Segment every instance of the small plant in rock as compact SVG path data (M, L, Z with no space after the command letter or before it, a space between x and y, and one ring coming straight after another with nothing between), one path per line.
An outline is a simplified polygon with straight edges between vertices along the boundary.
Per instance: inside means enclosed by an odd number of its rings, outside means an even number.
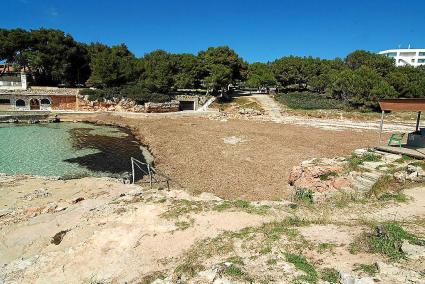
M242 263L235 264L237 263L231 263L230 265L226 266L223 273L232 278L237 279L243 280L245 282L251 283L254 281L253 280L243 268L243 261Z
M243 200L236 200L234 201L225 201L215 206L214 209L220 212L223 211L233 208L238 208L248 213L255 214L263 215L267 213L270 208L270 207L265 205L259 206L252 205L249 201Z
M380 177L372 187L366 195L366 197L373 197L380 201L388 201L392 200L398 202L406 202L410 199L402 192L403 185L395 179L393 175L385 175Z
M325 268L320 271L320 278L324 281L326 281L330 283L339 283L340 279L340 275L338 271L336 269L332 268Z
M374 276L377 272L378 274L378 268L376 264L355 264L354 267L354 271L360 271L365 273L369 275L370 276Z
M175 223L176 226L178 230L182 230L182 231L187 229L191 227L193 225L194 221L194 219L191 219L190 222L184 221L179 221Z
M364 154L361 158L363 161L372 162L376 162L382 160L382 157L378 154L374 153L373 151L369 150L368 152Z
M159 271L155 272L154 272L148 275L146 275L141 279L141 283L144 284L149 284L154 282L155 280L160 279L162 280L165 279L165 274Z
M187 200L181 199L183 200L177 200L173 202L173 203L168 210L162 214L161 213L161 217L168 219L175 219L181 216L190 214L191 213L196 213L200 212L204 210L204 205L202 202L198 202Z
M311 189L307 189L301 188L302 189L297 189L295 193L295 200L298 201L308 204L313 204L314 202L314 193Z
M313 265L310 264L304 256L290 253L285 253L286 260L290 263L291 263L299 270L303 271L306 274L295 279L296 283L301 283L304 281L310 283L317 283L318 279L318 275L316 270Z
M320 175L319 178L321 181L325 181L329 179L331 177L337 177L338 175L338 173L336 172L331 171L331 172L324 174Z
M360 165L364 164L363 163L363 159L360 157L354 154L349 158L347 159L348 165L347 164L347 169L349 172L352 171L359 171L360 169Z
M405 257L405 253L401 249L404 240L412 244L425 246L425 240L420 239L416 236L406 231L396 223L389 222L374 226L373 232L367 233L357 238L350 246L350 252L354 254L363 251L374 253L378 253L386 256L392 260L398 260Z
M422 161L418 161L408 164L411 165L421 168L423 170L425 170L425 163Z
M268 259L266 263L270 266L272 266L277 264L277 259L273 258L272 259Z
M379 196L378 200L382 201L386 201L393 200L397 202L407 202L409 199L406 195L399 191L398 191L394 193L384 193L380 196Z
M413 160L413 158L410 158L412 157L406 155L402 155L402 157L396 160L395 159L395 163L397 163L401 164L407 161Z
M329 243L320 243L318 246L318 252L321 253L325 252L326 251L332 251L336 246L335 244Z

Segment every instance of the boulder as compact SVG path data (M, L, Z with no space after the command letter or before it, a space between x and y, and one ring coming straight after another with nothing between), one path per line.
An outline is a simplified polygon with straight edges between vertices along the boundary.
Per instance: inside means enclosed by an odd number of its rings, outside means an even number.
M372 277L361 277L359 278L350 274L341 272L340 275L340 283L343 284L373 284L375 283Z
M398 267L393 264L387 264L383 262L377 262L379 272L379 276L386 281L382 283L423 283L423 276L418 272Z
M408 241L404 241L401 248L403 252L405 252L408 258L413 259L425 259L425 246L420 246L412 244L411 245Z
M301 166L294 166L291 171L289 176L288 181L290 185L294 185L295 181L301 178L302 174L303 171Z
M173 101L162 103L153 103L151 102L145 103L144 108L145 108L145 112L150 113L157 113L174 112L178 112L180 107L180 105L178 101L173 100Z
M348 178L346 177L336 177L332 182L332 186L336 189L340 190L341 189L346 188L350 186L350 182Z
M404 171L400 171L393 174L393 175L395 179L398 182L403 183L405 182L407 177L407 173Z
M352 152L357 156L363 156L368 153L368 149L367 149L361 148L363 149L357 149Z

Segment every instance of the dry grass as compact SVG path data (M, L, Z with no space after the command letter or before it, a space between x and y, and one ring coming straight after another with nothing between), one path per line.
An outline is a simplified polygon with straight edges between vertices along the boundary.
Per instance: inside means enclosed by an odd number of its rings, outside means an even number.
M222 198L231 199L260 200L276 200L284 198L289 195L287 180L292 167L299 165L302 161L316 157L335 157L350 154L354 149L375 146L377 135L375 131L365 131L361 133L350 130L335 131L303 126L239 120L229 120L225 122L196 117L152 118L123 118L116 115L100 115L89 117L91 121L95 121L132 126L144 144L148 145L155 158L155 167L171 176L175 184L181 184L187 191L210 192ZM233 136L240 137L244 142L234 145L224 143L223 138Z

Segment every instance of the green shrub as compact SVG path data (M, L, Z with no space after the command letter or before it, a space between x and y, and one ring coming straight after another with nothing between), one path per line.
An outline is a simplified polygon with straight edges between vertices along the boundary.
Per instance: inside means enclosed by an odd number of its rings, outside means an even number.
M302 188L297 190L295 194L295 199L296 201L300 201L308 204L312 204L314 201L314 192L310 189L306 189Z
M366 264L356 264L354 267L354 271L361 271L371 276L373 276L378 272L378 268L377 265L373 264L370 265Z
M124 85L126 86L97 89L84 89L80 91L80 95L87 96L89 101L103 101L115 98L121 99L122 98L128 98L134 100L139 104L143 104L147 102L161 103L171 101L171 96L167 94L163 94L150 92L145 88L139 85Z
M359 166L363 164L363 162L364 162L362 158L354 154L348 159L348 170L351 171L357 171L359 170Z
M301 281L299 282L305 281L309 283L317 283L318 277L317 273L313 265L312 265L308 262L304 256L294 254L290 253L285 253L286 260L290 263L291 263L299 270L303 271L306 275L301 276L296 279Z
M405 253L401 249L403 241L407 241L412 244L425 246L425 241L406 231L400 226L397 224L392 222L388 222L375 226L373 232L365 234L356 239L350 246L350 252L353 254L363 251L382 254L393 260L398 260L405 257Z
M324 268L321 272L320 271L321 279L330 283L339 283L340 278L340 274L339 273L336 269L332 268Z
M381 160L382 158L381 156L371 151L369 151L366 153L361 157L363 161L372 162L376 162Z
M328 172L330 173L323 174L319 176L320 180L325 181L329 179L329 177L334 177L338 176L338 173L336 172Z
M327 97L325 95L307 92L295 92L291 93L281 93L275 96L276 100L292 109L302 109L306 110L323 109L346 109L347 105L342 101Z
M384 201L393 199L394 200L403 202L407 201L407 197L401 193L401 188L400 184L396 181L392 175L384 175L378 179L372 187L367 194L367 197L374 197L379 200Z

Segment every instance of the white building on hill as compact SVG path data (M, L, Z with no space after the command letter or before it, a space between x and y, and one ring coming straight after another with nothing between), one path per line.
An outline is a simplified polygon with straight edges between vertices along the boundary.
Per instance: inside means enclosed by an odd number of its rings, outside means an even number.
M395 59L395 62L396 66L403 66L408 65L416 67L421 65L425 65L425 49L412 49L408 48L410 49L397 49L385 50L378 53L382 54Z

